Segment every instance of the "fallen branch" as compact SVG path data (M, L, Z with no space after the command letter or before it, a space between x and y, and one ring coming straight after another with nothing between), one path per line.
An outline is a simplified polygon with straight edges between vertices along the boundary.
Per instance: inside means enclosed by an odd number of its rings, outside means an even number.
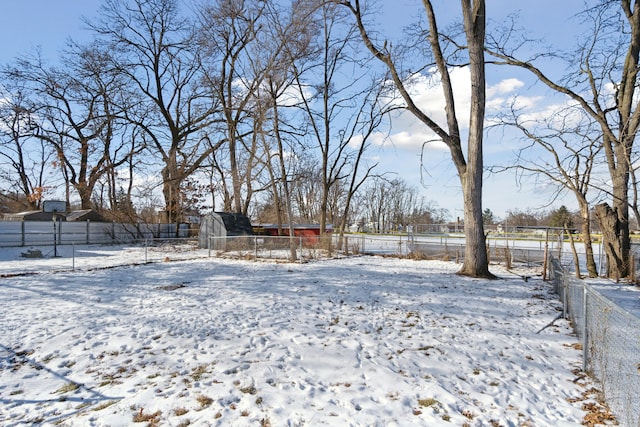
M554 324L555 322L563 317L563 314L560 314L548 324L546 325L535 334L540 334L543 330L551 326L555 326Z

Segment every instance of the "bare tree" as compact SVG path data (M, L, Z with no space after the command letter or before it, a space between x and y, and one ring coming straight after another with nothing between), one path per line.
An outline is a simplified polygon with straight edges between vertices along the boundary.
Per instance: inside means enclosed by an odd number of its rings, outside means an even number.
M537 226L541 222L542 218L542 212L535 212L530 209L525 210L515 209L513 210L508 210L506 216L504 220L507 227L516 227Z
M296 252L294 240L295 231L294 230L294 221L292 203L292 198L290 192L286 163L286 159L283 133L280 127L280 110L278 105L279 91L283 87L276 82L281 82L280 78L276 81L273 77L268 80L270 99L272 103L271 108L273 115L273 137L276 143L277 151L277 157L279 161L279 173L281 186L284 197L284 201L288 219L288 233L290 240L290 260L296 260Z
M263 113L270 118L271 128L267 130L265 121L260 133L263 139L267 168L271 178L271 186L277 214L279 232L282 232L282 204L286 212L290 239L291 260L296 259L293 198L291 184L292 178L291 173L302 158L297 157L296 142L300 132L294 130L295 126L287 120L286 111L294 103L286 96L292 89L299 76L295 71L300 64L305 62L313 55L312 40L317 27L311 19L314 8L313 2L299 2L286 11L279 10L272 5L269 9L270 25L267 34L271 41L262 45L269 47L268 67L265 72L264 90L260 91L257 97L264 108Z
M308 135L318 149L320 161L320 232L324 233L326 228L331 194L344 181L349 177L352 159L358 153L350 149L349 145L352 140L354 121L359 113L370 89L365 80L368 70L365 58L358 58L358 47L355 43L358 35L358 28L349 20L348 12L336 4L329 2L321 2L317 9L318 35L317 62L309 64L304 69L294 62L293 67L297 87L302 100L301 107L308 122ZM307 79L319 80L318 85L311 85ZM342 76L348 73L350 77L346 80Z
M320 216L322 195L318 188L322 178L322 172L317 157L309 156L296 157L295 163L291 168L290 176L291 184L290 182L292 201L296 215L296 220L307 223L318 223Z
M6 186L4 193L5 197L10 197L23 209L39 209L46 190L45 172L51 161L52 151L46 147L42 141L34 137L38 124L34 112L35 108L31 103L26 95L29 90L23 87L21 82L14 82L5 78L1 85L0 100L0 180L4 182Z
M640 3L629 0L601 1L581 14L582 22L589 22L590 28L581 40L576 53L563 56L557 52L538 52L532 57L519 57L517 48L527 44L520 40L515 41L516 49L510 46L514 41L504 33L490 39L488 51L495 59L495 63L519 67L531 73L552 90L569 98L579 105L583 111L597 123L611 180L611 206L604 202L596 205L596 213L603 232L608 263L608 276L613 277L626 277L630 275L629 188L633 146L640 124L640 111L636 94L640 49ZM571 74L565 76L555 77L545 71L537 62L550 57L566 59Z
M442 213L434 207L427 205L416 189L400 178L389 179L382 176L373 176L362 185L361 189L355 196L359 210L355 213L364 219L372 231L380 233L402 230L406 230L406 227L419 221L444 220Z
M348 224L349 215L354 197L364 183L370 178L377 163L367 164L364 158L370 144L370 140L374 133L379 127L383 119L390 110L388 106L383 104L381 100L381 95L384 91L383 86L374 83L366 97L358 109L353 121L353 125L347 128L351 131L345 137L350 143L352 147L357 142L357 147L351 163L350 177L348 181L348 186L344 196L344 203L341 221L339 229L339 234L338 247L342 246L344 233Z
M151 177L154 172L145 166L145 156L139 155L147 148L138 142L143 140L140 129L123 122L114 131L120 142L118 146L106 160L106 172L104 177L99 181L100 191L94 191L94 207L99 210L105 218L121 222L135 223L141 221L156 222L157 218L140 218L133 202L135 197L145 193L153 193L153 188L143 188L139 178L144 175L146 170ZM152 194L147 194L140 200L147 200Z
M106 0L100 10L100 21L88 25L112 48L113 68L128 80L130 93L126 119L139 128L144 130L144 142L152 154L159 155L163 163L161 172L166 211L171 221L181 222L181 183L199 168L217 146L204 144L202 136L206 129L219 119L215 113L219 111L217 100L203 85L203 70L200 58L200 50L194 32L194 23L182 17L177 0Z
M388 182L383 179L373 179L368 184L359 195L361 209L364 210L364 216L366 223L366 227L377 233L388 231L390 225L388 219L391 213L387 204L387 200L391 197L387 194L394 189Z
M110 169L124 161L124 157L114 161L113 154L119 147L114 140L115 112L112 98L119 90L118 76L110 72L107 65L108 55L97 45L82 46L71 44L67 53L61 58L66 67L57 67L47 66L38 55L23 57L5 71L12 79L22 81L25 86L29 88L34 98L31 102L34 106L33 117L38 122L33 132L33 136L47 143L55 154L55 161L65 179L67 203L69 203L70 187L75 189L80 199L80 205L84 210L92 207L92 194L97 181Z
M591 239L591 206L587 195L591 187L592 172L601 160L602 146L598 131L594 127L593 121L583 115L579 108L565 108L545 118L529 117L523 112L512 107L510 113L499 119L499 123L520 130L528 144L520 150L515 164L505 167L492 168L496 170L518 169L524 173L544 177L545 181L556 186L556 196L565 191L569 191L575 198L579 207L582 226L582 239L585 246L587 270L590 278L598 275ZM576 265L576 272L580 271L579 265ZM566 224L555 225L564 227Z
M292 228L294 218L300 221L320 223L321 232L325 231L328 221L338 225L343 232L352 197L374 166L367 166L365 172L359 174L358 168L363 166L368 140L380 124L383 113L379 104L381 89L379 84L366 85L366 61L358 62L354 41L357 29L346 20L345 13L334 4L309 1L296 3L288 13L271 11L274 20L270 26L273 30L273 52L283 51L281 56L274 56L272 68L265 79L266 97L272 100L270 115L273 120L273 127L269 134L272 141L274 155L265 157L279 165L272 182L280 188L272 190L279 224L281 210L278 206L283 205ZM357 70L347 82L340 81L339 75Z
M355 17L363 40L372 54L386 66L390 73L392 81L405 103L405 108L433 132L449 149L461 183L464 205L464 223L466 243L464 262L459 274L477 277L495 277L489 272L482 213L483 155L483 140L485 105L485 69L484 46L486 21L484 0L461 0L467 58L465 62L470 70L471 104L466 158L463 148L459 122L456 111L450 72L451 65L443 52L441 36L431 0L423 0L429 28L427 36L431 53L440 77L445 100L446 122L446 129L440 125L422 109L416 103L406 85L406 78L399 67L400 61L395 55L391 45L385 42L380 47L371 36L363 19L363 11L360 0L350 0L339 2L350 9Z
M254 132L254 116L252 111L261 106L255 103L257 91L265 78L265 74L271 65L273 53L270 48L270 40L266 39L267 29L265 11L270 5L270 1L214 1L200 12L201 26L200 37L205 48L208 71L207 79L212 91L221 102L223 142L226 148L225 160L228 164L228 172L221 161L216 162L223 176L230 176L232 190L225 193L232 198L225 201L225 207L230 208L240 213L247 213L252 196L252 187L255 175L254 167L259 163L256 158L260 140Z

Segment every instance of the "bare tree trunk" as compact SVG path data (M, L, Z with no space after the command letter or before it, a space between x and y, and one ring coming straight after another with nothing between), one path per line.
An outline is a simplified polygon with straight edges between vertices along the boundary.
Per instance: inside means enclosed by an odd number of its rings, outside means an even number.
M629 270L628 261L629 254L621 250L622 246L620 241L624 239L623 227L620 222L618 213L606 203L596 204L596 214L602 227L603 241L607 262L607 276L619 279L627 276ZM626 274L622 275L623 271Z
M630 135L623 132L617 139L606 133L606 128L603 124L603 144L612 183L612 205L605 203L596 206L596 214L602 230L605 247L607 256L607 277L618 279L629 276L630 237L629 224L629 192L628 188L630 176L630 152L633 142L633 138L630 139ZM628 106L629 101L619 95L619 101L622 106ZM636 58L635 63L639 63Z
M242 213L242 194L241 190L243 181L240 176L239 166L237 160L237 147L235 135L235 128L230 125L233 129L229 131L229 157L232 181L232 195L234 207L234 212Z
M267 154L266 164L270 180L270 184L273 200L274 207L276 214L278 232L278 236L282 234L282 226L283 222L282 217L282 204L279 192L278 185L278 180L275 175L274 165L269 154L270 148L266 142L264 142L265 147L264 149Z
M288 222L288 228L290 248L290 260L294 262L297 258L297 240L295 237L295 229L293 221L293 213L286 167L285 153L279 123L280 119L279 114L279 108L277 102L276 90L272 87L272 101L274 133L277 144L280 167L280 172L282 183L282 187L284 195L284 202L287 210Z
M466 244L464 262L459 274L467 275L475 277L493 277L488 268L488 257L486 249L486 239L484 231L482 210L483 160L483 139L485 104L485 70L484 49L485 27L485 6L483 1L462 0L465 32L468 44L472 94L468 143L467 166L465 174L461 174L464 202L464 223Z
M179 224L183 221L180 189L183 177L177 167L176 160L176 152L172 150L165 161L165 165L162 170L163 182L163 193L165 201L166 219L166 223L171 224L176 224L175 237L179 237Z
M592 278L598 277L597 267L595 262L592 242L591 239L591 230L589 206L585 200L583 203L580 203L580 210L582 221L582 228L581 232L585 248L586 264L588 275Z
M575 273L576 278L580 279L582 278L580 265L580 261L575 244L575 240L571 231L565 223L564 225L564 233L566 233L569 238L570 242L570 246L571 248L574 261Z

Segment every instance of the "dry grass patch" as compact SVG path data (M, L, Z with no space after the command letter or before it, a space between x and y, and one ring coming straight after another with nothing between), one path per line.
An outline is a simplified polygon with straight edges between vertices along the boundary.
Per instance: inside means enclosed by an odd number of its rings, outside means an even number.
M193 369L191 375L190 375L193 380L193 381L197 381L201 380L203 376L207 373L208 373L207 365L206 364L202 364Z
M84 402L80 404L74 409L79 410L81 410L85 408L90 407L92 404L89 402Z
M442 404L437 399L433 398L423 398L418 400L418 408L414 409L413 412L414 415L418 415L422 414L422 409L427 408L431 408L434 414L440 414L443 421L449 422L451 418Z
M589 427L593 427L599 425L617 425L618 423L616 418L609 410L609 408L597 402L592 402L588 403L584 403L582 406L582 409L587 412L583 420L582 424Z
M174 415L178 416L182 416L188 413L189 411L188 409L184 408L177 408L173 410L174 414Z
M207 396L203 395L199 395L196 397L196 401L200 404L200 409L203 409L209 406L213 403L213 399Z
M423 399L418 399L418 405L421 407L429 407L435 405L439 403L438 400L437 400L433 398L427 398Z
M77 390L80 386L79 384L73 383L72 384L71 382L64 385L55 391L54 394L62 394L71 392Z
M107 408L117 403L117 401L113 400L102 403L93 409L95 411L99 411Z
M140 408L138 412L133 416L133 422L135 423L148 422L148 427L154 427L159 425L160 419L162 412L159 410L153 413L144 413L144 409Z
M578 343L568 344L564 344L564 347L571 348L576 349L574 350L582 351L583 349L583 347L581 343L577 342Z
M475 414L469 410L464 410L462 413L463 416L470 420L472 420L475 418Z
M256 387L252 386L250 386L241 388L240 387L240 391L245 394L257 395L257 391Z

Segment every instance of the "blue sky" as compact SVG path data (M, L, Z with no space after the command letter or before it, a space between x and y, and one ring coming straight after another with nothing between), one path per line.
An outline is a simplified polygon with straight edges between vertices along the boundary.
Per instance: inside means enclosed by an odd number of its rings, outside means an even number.
M46 58L55 59L57 51L63 48L68 37L81 40L89 35L79 17L84 16L91 17L96 16L101 0L25 0L19 1L3 0L0 18L0 62L4 64L11 60L15 57L40 45Z
M0 22L0 63L4 64L39 45L46 59L54 60L68 37L81 41L88 37L80 16L95 17L101 0L34 0L12 1L4 0ZM458 180L447 151L435 147L424 152L426 170L421 171L421 143L428 134L408 116L397 118L392 131L393 144L386 142L383 148L375 153L376 160L380 162L379 171L391 171L415 187L428 199L436 202L439 207L448 209L452 217L461 216L462 202ZM576 22L570 18L583 7L583 0L538 0L534 2L521 0L487 0L487 14L489 21L501 21L511 13L520 12L520 23L534 37L543 37L554 45L569 45L578 34L573 31ZM508 210L518 209L522 210L542 208L548 204L550 193L531 182L518 185L513 174L486 176L483 206L502 218ZM392 37L417 14L424 14L420 0L382 0L384 15L383 29ZM514 70L489 68L487 83L497 97L507 81L514 83L514 78L523 84L516 88L524 95L544 99L552 94L540 85L531 87L526 75L516 75ZM485 142L485 165L508 162L517 146L515 140L506 140L497 133L490 133ZM459 2L451 0L435 0L436 8L446 7L445 12L459 14ZM565 204L574 210L575 204L570 195L555 205ZM426 92L424 98L434 99Z
M427 199L435 201L440 207L448 209L453 218L462 215L462 199L459 181L448 151L439 143L431 144L431 149L421 150L423 141L431 139L433 135L407 113L394 120L390 141L384 143L388 146L380 153L381 169L394 171L405 180L418 186ZM570 47L579 33L574 17L583 7L582 0L563 0L559 1L539 0L534 2L514 0L487 0L488 31L514 13L519 13L519 24L527 30L527 35L532 38L543 38L554 47ZM483 199L483 207L491 209L497 216L504 217L509 210L547 210L565 203L571 210L577 207L571 194L549 206L553 192L547 181L519 181L513 172L495 175L485 175ZM505 67L487 66L488 115L505 105L505 100L517 93L520 98L531 101L531 108L543 110L562 101L541 84L535 85L530 75ZM486 134L484 147L485 166L512 163L516 152L523 144L514 133L493 131ZM388 21L384 28L391 34L395 28L402 28L413 18L406 10L423 11L420 0L399 0L385 3L384 14ZM425 89L419 94L417 103L441 118L438 122L444 125L440 87L433 90ZM460 8L458 0L437 0L434 4L439 17L446 17L447 12L454 13L453 18L459 20ZM460 94L457 110L462 113L469 100L465 93L468 81L461 72L458 89ZM440 24L441 30L452 21L444 19ZM467 118L460 113L459 120L463 122Z

